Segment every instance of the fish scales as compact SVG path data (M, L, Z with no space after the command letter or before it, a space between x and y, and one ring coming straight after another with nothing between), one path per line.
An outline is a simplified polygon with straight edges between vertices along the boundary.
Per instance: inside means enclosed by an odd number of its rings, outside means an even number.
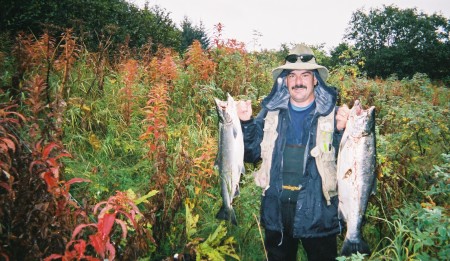
M337 163L337 174L340 218L344 220L347 228L345 240L342 247L341 254L348 256L356 252L370 254L370 249L367 243L363 239L361 230L362 228L364 215L367 208L368 202L370 195L374 193L376 178L375 172L376 156L375 121L375 107L371 107L364 111L357 99L350 112L348 121L340 145Z
M227 101L222 101L216 98L215 99L217 110L219 117L219 137L218 152L215 166L216 165L219 171L221 191L222 201L222 206L216 216L217 219L228 220L237 226L237 219L232 204L234 197L239 194L239 183L241 174L245 172L244 165L244 147L243 136L239 118L237 114L236 104L231 95L227 94Z

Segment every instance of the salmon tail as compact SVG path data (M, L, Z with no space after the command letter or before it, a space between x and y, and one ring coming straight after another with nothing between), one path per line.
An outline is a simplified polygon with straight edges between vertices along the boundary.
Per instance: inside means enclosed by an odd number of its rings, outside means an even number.
M371 253L370 249L367 243L362 239L357 242L351 242L350 240L346 239L345 238L341 251L341 255L344 256L352 256L350 255L355 254L358 252L361 254L368 254L370 257Z
M218 219L230 221L232 224L237 225L237 221L234 209L232 208L227 208L224 206L223 205L217 214L216 217Z

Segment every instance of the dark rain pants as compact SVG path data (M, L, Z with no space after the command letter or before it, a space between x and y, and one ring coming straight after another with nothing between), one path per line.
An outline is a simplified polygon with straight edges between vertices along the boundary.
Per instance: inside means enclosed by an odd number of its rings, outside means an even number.
M309 261L321 261L336 260L337 254L337 246L336 235L318 238L294 238L290 235L284 233L281 245L278 244L281 242L281 233L277 231L265 230L265 245L269 261L297 261L297 253L300 239ZM283 206L284 209L287 209Z

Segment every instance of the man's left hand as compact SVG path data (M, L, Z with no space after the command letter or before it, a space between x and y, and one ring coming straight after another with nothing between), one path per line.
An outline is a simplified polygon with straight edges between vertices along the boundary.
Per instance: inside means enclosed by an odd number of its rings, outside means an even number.
M338 108L336 115L336 126L337 130L341 131L345 129L350 111L349 107L345 104L339 107Z

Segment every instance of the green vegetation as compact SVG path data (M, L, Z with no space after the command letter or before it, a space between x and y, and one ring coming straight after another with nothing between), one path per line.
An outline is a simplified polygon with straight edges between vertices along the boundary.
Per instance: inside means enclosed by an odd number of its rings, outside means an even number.
M74 33L80 38L82 43L91 51L97 51L99 44L106 39L111 40L111 54L118 50L121 43L127 42L130 48L139 48L145 45L150 45L154 52L158 45L174 48L178 51L183 51L196 39L207 45L208 43L204 37L204 30L202 25L196 26L186 20L181 31L169 17L169 12L157 6L149 7L147 4L143 10L124 0L51 0L47 1L37 0L20 0L14 1L0 0L0 4L3 8L0 12L0 33L11 33L10 37L15 37L19 32L32 33L40 36L44 31L54 35L59 35L67 28L72 28Z
M353 13L345 38L354 44L356 50L360 51L360 57L365 57L365 62L359 66L370 77L378 76L385 78L394 73L400 77L412 77L416 72L424 73L435 79L448 80L450 69L450 45L449 40L450 20L442 15L436 14L428 15L415 9L400 9L394 6L385 6L379 9L372 9L367 12L363 10L358 10Z
M246 52L244 44L232 39L222 39L220 23L211 42L212 46L205 50L199 41L194 41L183 54L178 52L178 45L171 48L149 44L134 46L128 41L115 42L117 49L110 48L112 39L99 38L95 50L90 49L74 30L64 29L61 36L45 33L36 35L20 34L14 41L7 35L2 35L0 57L0 255L11 260L34 260L58 258L96 260L169 260L177 253L180 258L202 260L264 260L263 231L259 224L259 205L261 190L254 185L251 173L256 166L246 165L248 175L242 177L240 195L233 203L238 219L238 227L214 219L221 205L219 180L214 164L217 148L217 119L213 97L223 98L227 92L240 99L252 99L254 111L259 111L259 102L270 90L272 83L270 70L281 63L289 46L284 45L279 51ZM370 201L363 233L373 251L371 258L355 255L341 260L450 260L449 183L450 157L450 91L442 82L431 80L427 75L418 73L402 79L392 76L382 79L369 79L361 73L361 64L371 57L361 56L362 50L343 44L329 57L320 46L315 46L319 62L339 64L331 71L329 83L339 89L339 104L350 104L358 98L366 106L375 105L377 110L377 192Z

